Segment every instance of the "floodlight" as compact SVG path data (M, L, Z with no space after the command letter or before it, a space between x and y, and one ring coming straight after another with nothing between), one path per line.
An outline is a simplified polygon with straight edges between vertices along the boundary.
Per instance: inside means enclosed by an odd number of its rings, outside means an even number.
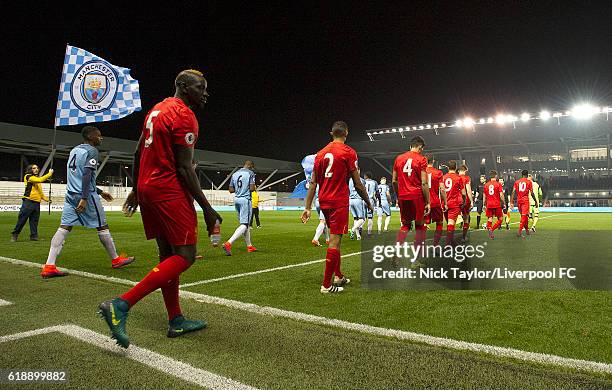
M522 120L520 121L526 122L530 120L531 118L529 113L522 113L520 119Z
M540 112L540 119L543 120L548 120L551 116L550 112L544 110Z

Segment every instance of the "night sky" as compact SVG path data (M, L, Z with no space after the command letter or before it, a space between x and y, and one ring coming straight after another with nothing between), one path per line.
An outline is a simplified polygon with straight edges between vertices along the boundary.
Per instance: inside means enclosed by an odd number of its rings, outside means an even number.
M197 6L143 6L130 9L117 1L106 6L89 8L96 2L80 2L78 8L63 9L58 5L35 3L28 9L3 9L1 42L3 54L0 121L52 128L66 42L89 51L114 64L132 69L131 75L139 81L144 110L118 121L99 124L104 134L137 140L145 114L157 101L172 95L175 73L186 68L202 69L209 83L210 101L200 115L200 138L197 148L296 161L321 148L328 140L327 132L334 119L346 120L351 130L349 140L365 139L365 129L455 119L467 114L487 116L501 110L514 112L562 109L584 100L603 105L612 103L612 2L595 5L568 5L563 2L538 2L537 10L505 1L493 7L488 1L467 9L463 2L443 3L423 2L401 7L377 5L361 6L355 2L332 6L291 5L292 8L237 3L221 7ZM79 125L61 130L80 131Z

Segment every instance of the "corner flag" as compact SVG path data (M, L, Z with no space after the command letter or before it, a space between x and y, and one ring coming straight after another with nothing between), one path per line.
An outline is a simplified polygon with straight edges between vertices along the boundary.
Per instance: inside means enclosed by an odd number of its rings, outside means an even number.
M68 45L67 44L58 98L55 121L55 126L74 125L93 122L101 122L119 119L141 109L141 104L138 81L133 79L129 74L130 69L119 67L111 64L99 57L82 49Z

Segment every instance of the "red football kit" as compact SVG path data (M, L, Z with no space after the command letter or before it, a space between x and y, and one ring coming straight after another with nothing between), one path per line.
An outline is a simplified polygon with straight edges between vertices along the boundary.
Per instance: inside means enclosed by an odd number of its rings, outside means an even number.
M419 153L409 151L398 156L395 161L393 169L396 174L398 185L398 201L400 209L402 226L410 226L410 221L423 221L425 201L423 196L421 176L421 172L426 172L427 166L427 159Z
M180 182L176 168L176 163L172 145L179 145L184 147L193 148L198 137L199 125L193 112L180 98L170 97L155 105L147 114L143 128L140 149L140 161L137 191L144 228L147 239L164 238L172 245L193 245L197 243L197 219L192 197Z
M502 218L503 214L501 206L501 198L500 196L503 192L503 188L499 182L491 180L484 184L484 193L486 197L486 216L491 217L495 216L498 218Z
M325 216L327 225L331 234L344 234L348 233L349 190L348 183L351 172L357 169L357 155L354 149L343 143L339 142L331 142L316 154L315 158L314 169L319 190L318 198L320 207Z
M430 220L436 222L443 222L443 216L441 200L439 196L439 186L443 179L443 175L442 171L433 167L428 166L426 170L427 174L428 182L430 190L430 201L431 207L430 216Z
M460 176L456 173L448 173L443 176L443 183L445 188L447 199L447 203L448 209L446 215L447 220L457 220L457 218L461 213L461 209L460 209L462 201L463 201L461 191L463 187L462 180Z
M525 178L521 178L514 183L514 190L517 194L517 202L518 210L521 215L529 215L530 202L529 201L530 197L530 193L533 187L532 183L529 179Z
M466 195L465 204L463 208L463 214L467 214L471 211L472 205L469 199L469 197L467 193L467 184L471 184L471 178L467 175L460 175L460 177L462 181L462 188L466 190Z

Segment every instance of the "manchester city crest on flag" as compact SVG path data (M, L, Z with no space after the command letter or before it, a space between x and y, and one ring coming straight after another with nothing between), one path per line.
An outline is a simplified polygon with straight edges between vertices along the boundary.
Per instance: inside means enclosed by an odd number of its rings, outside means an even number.
M121 118L141 109L138 81L133 79L130 75L130 70L114 65L95 55L82 49L67 45L56 113L55 125L59 126L108 121Z
M72 84L71 93L72 102L82 110L91 113L100 112L109 109L114 102L117 94L118 77L110 65L102 61L92 61L81 66L77 71Z

